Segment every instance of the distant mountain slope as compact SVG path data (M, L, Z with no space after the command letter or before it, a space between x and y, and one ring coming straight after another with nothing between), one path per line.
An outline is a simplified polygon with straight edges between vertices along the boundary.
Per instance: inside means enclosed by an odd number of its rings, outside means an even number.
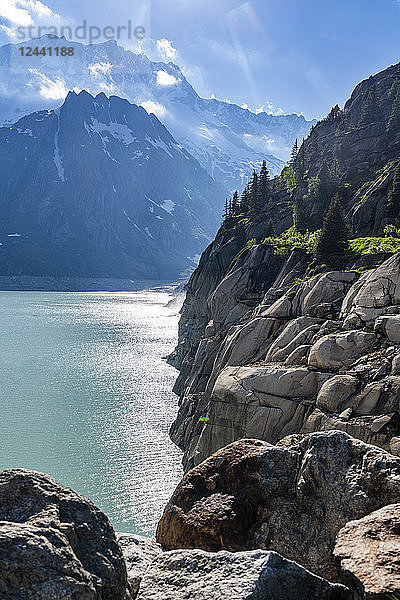
M265 159L272 174L279 173L288 157L295 138L301 139L307 135L313 122L306 121L303 116L293 115L272 116L265 113L255 114L234 104L220 101L201 98L186 79L179 67L172 63L152 62L145 56L126 51L113 41L100 44L85 45L60 38L53 39L45 36L28 43L0 47L0 123L13 123L16 118L40 108L56 108L69 89L85 89L93 94L104 92L123 97L155 113L173 134L213 177L224 185L227 190L242 187L254 169ZM74 46L74 57L43 56L21 57L19 48L26 46Z
M157 279L174 279L194 264L195 256L200 253L214 233L219 222L224 191L171 135L155 116L125 100L100 94L95 98L86 92L70 92L61 108L51 111L41 111L22 118L14 126L0 129L0 275L31 275Z

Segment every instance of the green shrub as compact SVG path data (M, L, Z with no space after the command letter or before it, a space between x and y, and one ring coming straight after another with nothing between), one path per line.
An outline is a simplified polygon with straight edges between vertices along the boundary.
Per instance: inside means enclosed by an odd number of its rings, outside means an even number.
M263 241L263 243L274 247L274 254L282 256L288 255L293 250L297 248L304 250L311 255L314 251L319 232L311 232L307 230L303 233L299 231L293 226L278 236L274 236L266 237Z
M363 255L382 253L388 253L392 254L400 251L400 238L394 237L365 237L363 238L357 238L349 241L350 252L351 251L356 254Z

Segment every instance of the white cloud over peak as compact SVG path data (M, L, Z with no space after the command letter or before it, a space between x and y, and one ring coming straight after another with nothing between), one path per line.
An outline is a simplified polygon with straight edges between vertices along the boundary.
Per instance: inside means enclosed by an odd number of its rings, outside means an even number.
M165 106L161 105L161 104L151 100L149 100L142 103L141 104L141 105L149 114L152 113L156 115L156 116L160 118L164 116L166 112L166 110Z
M157 48L163 60L173 61L177 55L177 50L173 46L173 42L165 38L156 41Z
M67 96L68 90L63 79L59 78L53 80L48 77L36 69L29 69L29 71L39 82L39 92L41 96L47 100L63 100Z
M181 80L170 74L167 71L163 70L159 70L157 73L157 84L164 87L173 86L179 83Z
M46 5L39 0L1 0L0 7L0 17L8 21L13 26L19 26L28 27L33 25L37 22L50 21L58 21L61 16L55 13Z

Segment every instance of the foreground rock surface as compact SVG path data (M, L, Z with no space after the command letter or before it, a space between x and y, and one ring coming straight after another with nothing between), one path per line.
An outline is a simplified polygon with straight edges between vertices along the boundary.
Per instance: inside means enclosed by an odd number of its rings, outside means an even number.
M349 521L360 518L390 503L400 502L400 459L378 448L364 443L338 431L289 436L274 446L258 440L240 440L217 452L185 476L167 506L158 527L157 539L166 549L187 548L199 548L209 551L227 550L236 551L258 548L275 551L301 564L314 573L333 581L340 581L340 576L333 555L336 537L340 529Z
M127 568L128 580L132 597L134 599L136 598L143 575L148 567L158 556L162 554L162 550L161 546L152 540L138 535L121 533L117 533L117 540L123 554Z
M106 516L87 499L68 488L62 486L47 475L25 470L0 470L0 597L6 600L126 600L131 597L127 591L127 578L125 564L112 527Z
M237 553L221 552L213 554L198 550L179 550L161 555L150 565L143 578L137 600L317 600L349 600L350 595L344 586L332 584L312 574L295 563L287 560L273 552L258 551Z
M400 504L394 504L383 508L359 520L350 522L339 532L334 553L340 561L341 569L347 578L350 584L355 586L360 596L368 600L383 600L400 596Z

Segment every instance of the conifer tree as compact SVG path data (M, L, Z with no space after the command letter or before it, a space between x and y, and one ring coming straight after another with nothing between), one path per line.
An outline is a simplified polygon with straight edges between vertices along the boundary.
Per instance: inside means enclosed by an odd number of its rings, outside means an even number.
M397 163L396 168L394 172L393 183L392 187L388 195L388 201L387 206L388 216L395 220L396 224L400 218L400 159Z
M246 215L248 214L249 210L249 195L248 184L244 189L241 195L240 204L240 211Z
M317 244L316 252L319 257L329 260L334 255L340 254L348 249L349 231L343 209L341 205L339 194L336 194L332 200L325 216L321 232Z
M258 196L256 204L256 208L258 213L265 212L267 211L270 199L271 194L269 172L266 165L265 159L262 164L258 181Z
M257 213L259 197L259 184L258 175L255 169L253 172L253 176L249 184L249 211L251 215L256 215Z
M226 220L228 218L229 214L229 207L228 200L226 197L225 201L224 214L224 220Z
M303 142L300 147L297 156L295 163L295 178L296 186L302 183L304 178L305 166L305 158L304 143L304 139Z
M328 121L334 120L338 118L341 112L341 110L338 104L337 103L331 110L326 119Z
M265 237L273 237L275 234L275 225L272 219L273 218L270 218L267 223L265 234Z
M231 211L233 216L235 216L238 214L239 206L239 198L238 191L236 190L233 195L231 205Z
M293 223L296 230L302 233L306 231L307 227L304 209L302 203L299 199L295 199L293 206Z
M296 161L296 158L298 154L299 149L297 137L296 139L292 149L291 154L289 161L289 165L294 165Z

